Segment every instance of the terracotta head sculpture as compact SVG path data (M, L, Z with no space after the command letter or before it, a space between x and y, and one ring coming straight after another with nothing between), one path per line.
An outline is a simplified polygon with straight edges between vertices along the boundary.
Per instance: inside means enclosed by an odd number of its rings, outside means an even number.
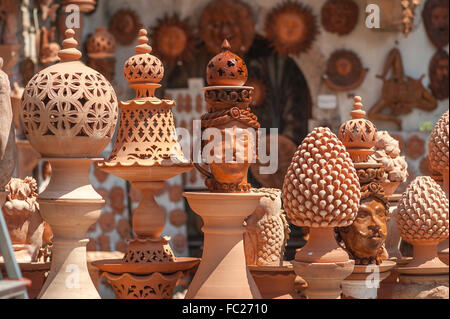
M446 46L449 42L449 0L427 0L423 9L422 14L424 22L426 32L431 41L436 47L441 48Z
M32 177L28 177L22 180L13 177L6 187L6 189L9 193L7 200L2 208L17 260L20 262L37 262L41 247L49 241L48 228L42 218L39 211L39 206L36 200L37 196L36 192L37 188L37 183Z
M289 235L289 227L282 209L281 208L281 190L277 189L262 188L260 189L252 189L252 191L264 194L254 212L247 218L245 223L246 227L246 231L244 234L244 245L247 265L267 265L272 264L281 265L283 260L285 248Z
M435 54L431 60L429 66L429 72L430 82L429 86L434 96L439 100L443 100L449 98L449 54L443 49L439 49Z
M371 183L361 187L361 197L360 204L357 216L352 225L346 227L340 228L338 232L345 245L345 248L357 265L360 264L364 265L371 264L380 264L383 258L383 245L386 239L387 233L387 222L389 219L389 203L386 198L382 187L376 183Z

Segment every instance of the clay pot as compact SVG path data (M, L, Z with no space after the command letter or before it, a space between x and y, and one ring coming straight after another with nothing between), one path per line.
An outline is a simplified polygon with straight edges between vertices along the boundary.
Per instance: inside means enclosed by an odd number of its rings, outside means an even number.
M114 57L116 48L116 43L114 38L112 34L108 32L106 27L97 27L95 33L90 36L86 44L87 54L89 58L100 59Z
M58 52L61 62L53 65L36 74L27 85L24 92L22 103L21 118L25 134L32 145L38 152L45 156L88 157L93 157L103 151L113 136L118 116L117 99L111 84L99 73L87 67L78 60L82 54L76 49L77 43L73 37L75 32L68 28L63 45L64 49Z

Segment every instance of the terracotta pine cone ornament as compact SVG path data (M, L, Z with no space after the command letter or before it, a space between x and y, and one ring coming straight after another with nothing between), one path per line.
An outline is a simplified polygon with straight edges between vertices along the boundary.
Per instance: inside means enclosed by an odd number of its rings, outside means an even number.
M414 259L407 267L413 267L426 268L440 266L445 266L437 256L437 245L442 241L449 238L449 202L441 187L430 177L426 176L419 176L408 187L402 197L397 208L397 224L401 237L406 241L414 246Z
M314 129L304 140L294 155L292 162L286 174L283 186L283 202L287 216L293 224L300 226L317 227L341 227L350 225L356 216L360 197L360 187L357 175L349 155L344 146L328 128L319 127Z
M109 143L114 133L118 116L118 107L116 95L111 85L102 74L88 67L79 61L82 55L76 48L78 44L74 38L75 32L71 29L67 29L65 33L66 37L62 44L64 48L57 53L61 62L51 66L34 75L25 88L22 101L21 116L25 135L35 149L44 156L91 157L98 155Z
M225 39L222 44L222 52L211 59L207 66L206 74L208 86L241 86L246 83L248 76L247 68L245 62L237 55L231 52L231 48L229 42Z
M436 124L430 136L428 143L428 155L430 167L433 171L437 171L441 173L444 177L444 188L448 194L449 160L449 111L444 113L444 114Z

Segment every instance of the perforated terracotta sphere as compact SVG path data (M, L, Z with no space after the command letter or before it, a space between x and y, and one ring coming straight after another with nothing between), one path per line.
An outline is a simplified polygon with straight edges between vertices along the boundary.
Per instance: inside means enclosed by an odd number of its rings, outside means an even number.
M135 49L136 55L132 56L125 62L124 69L124 76L128 83L159 83L162 79L164 75L164 67L160 59L150 54L152 51L152 47L148 45L147 31L144 29L140 29L138 41L140 43Z
M403 194L397 209L397 224L401 237L405 240L410 243L425 241L441 241L448 238L449 234L449 202L442 188L429 176L419 176L411 183Z
M362 109L361 97L355 95L353 108L355 109L350 112L352 119L342 124L339 130L338 136L346 148L351 157L354 162L367 161L367 156L374 152L373 147L375 146L377 139L377 129L373 123L364 118L366 113Z
M229 42L225 39L222 45L222 52L211 59L207 66L207 83L211 86L241 86L246 83L248 76L247 68L245 62L237 55L230 51L231 48Z
M78 42L72 37L76 34L71 28L65 31L66 38L62 44L64 49L60 50L58 55L62 62L51 66L34 75L25 88L22 101L21 118L26 136L34 148L44 156L89 157L97 156L108 144L113 136L118 116L117 98L113 88L103 75L80 62L81 52L76 49Z
M89 57L94 58L100 58L113 57L115 54L116 46L116 42L114 36L108 32L106 27L98 27L95 33L90 36L87 42L86 47L87 53Z
M328 128L320 127L309 133L297 150L292 159L284 180L282 198L287 216L293 224L300 226L317 227L341 227L350 225L356 217L360 198L360 186L357 174L352 161L343 144Z
M428 143L428 154L430 166L432 170L438 171L442 171L449 168L449 111L444 113L444 114L436 124L430 136Z

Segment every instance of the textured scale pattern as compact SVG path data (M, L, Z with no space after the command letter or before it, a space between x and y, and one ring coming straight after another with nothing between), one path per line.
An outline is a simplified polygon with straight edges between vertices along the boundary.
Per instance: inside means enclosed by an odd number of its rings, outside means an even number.
M283 259L283 255L285 242L285 226L281 217L282 216L265 216L258 222L257 226L261 236L258 239L257 261L257 265L263 265L278 262Z
M430 166L432 170L438 171L442 171L449 168L449 111L444 113L444 114L436 124L430 136L428 144L428 154Z
M314 129L304 140L295 153L284 180L282 196L286 213L292 223L299 226L318 227L341 227L350 225L356 217L360 198L360 186L357 174L350 157L341 141L327 128L320 127Z
M420 176L413 181L404 192L397 208L397 224L401 237L408 242L412 243L416 241L432 241L434 240L441 241L448 238L449 234L449 218L448 214L449 208L449 202L443 190L431 177L425 176Z

